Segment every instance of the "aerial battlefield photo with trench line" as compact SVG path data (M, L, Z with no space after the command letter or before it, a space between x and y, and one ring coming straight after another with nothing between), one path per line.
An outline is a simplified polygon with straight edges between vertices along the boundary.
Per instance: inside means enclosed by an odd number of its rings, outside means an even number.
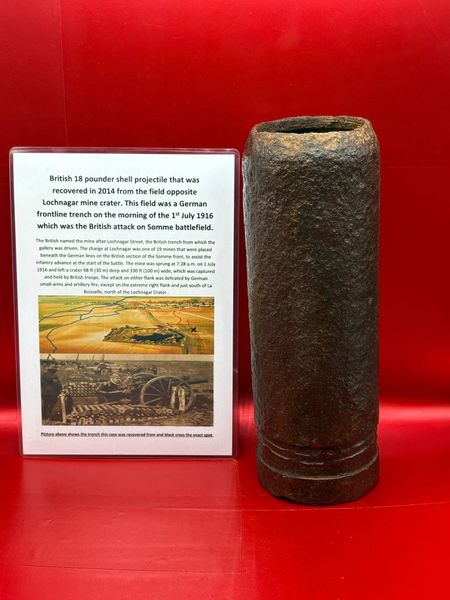
M64 355L56 357L49 355L41 355L41 401L43 425L119 426L128 425L169 426L213 426L213 360L177 359L159 356L152 357L131 355L109 357L103 355L83 356Z
M39 296L39 336L41 353L59 354L63 353L96 354L193 354L212 355L214 351L214 297L143 297L57 296Z

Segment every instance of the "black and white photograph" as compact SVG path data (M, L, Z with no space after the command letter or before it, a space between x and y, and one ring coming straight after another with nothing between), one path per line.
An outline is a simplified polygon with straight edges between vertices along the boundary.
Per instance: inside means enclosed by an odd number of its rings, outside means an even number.
M213 426L213 361L175 360L169 356L167 360L136 359L134 355L117 358L94 355L81 355L55 358L51 355L41 356L41 400L43 425L120 426L132 425L163 426Z

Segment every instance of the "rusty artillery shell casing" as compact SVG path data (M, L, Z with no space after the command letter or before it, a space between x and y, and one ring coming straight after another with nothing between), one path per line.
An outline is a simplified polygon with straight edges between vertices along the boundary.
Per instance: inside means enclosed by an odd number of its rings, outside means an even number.
M333 504L357 499L373 487L378 479L378 452L376 432L378 417L378 249L379 227L379 152L377 139L368 120L350 117L299 117L258 124L253 128L248 139L243 161L244 191L244 214L246 238L253 384L258 439L257 458L259 479L263 487L273 495L308 504Z

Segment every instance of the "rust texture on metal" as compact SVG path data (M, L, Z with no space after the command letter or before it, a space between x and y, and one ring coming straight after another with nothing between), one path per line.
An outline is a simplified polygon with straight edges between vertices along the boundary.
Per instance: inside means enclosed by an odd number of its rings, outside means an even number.
M244 200L254 401L258 437L257 460L260 483L273 495L308 504L332 504L351 501L363 495L377 483L379 469L376 431L378 419L378 250L379 228L379 152L377 139L368 120L352 117L297 117L255 125L250 134L243 159Z

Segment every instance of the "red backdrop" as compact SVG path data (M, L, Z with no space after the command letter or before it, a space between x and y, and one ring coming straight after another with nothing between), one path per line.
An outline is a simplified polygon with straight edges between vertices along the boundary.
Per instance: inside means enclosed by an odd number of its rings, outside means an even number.
M3 402L11 401L14 378L13 314L9 211L8 150L14 145L235 147L242 152L246 136L255 122L287 116L313 114L346 114L370 118L379 137L382 155L381 316L380 329L381 391L388 394L448 396L450 372L448 230L450 211L447 188L447 166L449 158L450 22L448 0L366 0L343 2L324 0L242 0L230 3L219 0L44 0L18 0L0 3L1 31L0 74L3 93L0 142L1 260L3 287L1 297ZM250 386L244 250L240 260L240 382L243 389Z

